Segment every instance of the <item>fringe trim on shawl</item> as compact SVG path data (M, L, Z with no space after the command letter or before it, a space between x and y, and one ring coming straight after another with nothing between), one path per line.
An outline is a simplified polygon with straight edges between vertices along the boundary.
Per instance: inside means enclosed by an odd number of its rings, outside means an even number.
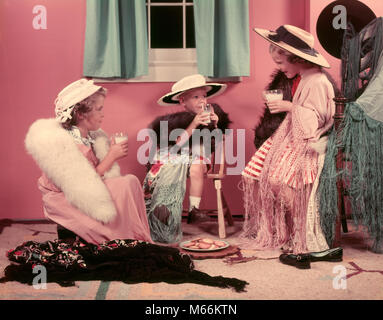
M303 135L291 114L284 121L278 129L273 138L273 144L266 158L259 182L257 181L252 182L244 178L243 179L245 212L245 222L241 238L246 239L254 239L243 244L248 248L259 249L269 249L278 248L287 243L292 248L295 253L298 253L307 251L306 240L306 215L309 198L312 187L312 184L303 184L304 180L302 174L305 164L307 153L312 151L308 142L304 142ZM289 187L284 180L288 173L289 167L291 163L279 167L277 162L281 157L281 152L285 151L286 136L290 134L293 126L294 138L296 149L296 156L294 164L296 167L295 174L295 178L298 183L296 188ZM271 174L277 169L280 170L277 177Z
M336 184L337 176L340 175L345 182L345 188L349 195L353 220L357 226L361 225L365 227L368 233L374 241L372 251L382 253L383 233L382 229L383 225L383 150L382 146L383 140L383 124L367 116L357 103L353 102L347 105L344 120L342 126L342 134L338 142L334 130L330 136L325 162L319 185L321 226L328 243L332 243L335 236L335 223L337 215L337 191ZM337 174L335 161L338 147L344 148L345 157L352 165Z

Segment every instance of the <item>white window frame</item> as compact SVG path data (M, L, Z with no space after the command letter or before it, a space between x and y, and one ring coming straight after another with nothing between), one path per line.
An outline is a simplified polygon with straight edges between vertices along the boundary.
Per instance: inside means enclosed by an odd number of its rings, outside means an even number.
M195 48L186 48L186 7L195 5L193 2L186 2L186 0L182 0L182 2L174 3L159 2L153 3L149 0L147 0L148 31L149 53L149 73L147 76L143 76L133 79L129 79L130 81L149 82L170 82L177 81L183 77L194 73L198 73L196 50ZM154 6L174 6L178 7L182 6L183 14L183 47L178 49L154 49L150 47L151 43L151 12L150 8Z

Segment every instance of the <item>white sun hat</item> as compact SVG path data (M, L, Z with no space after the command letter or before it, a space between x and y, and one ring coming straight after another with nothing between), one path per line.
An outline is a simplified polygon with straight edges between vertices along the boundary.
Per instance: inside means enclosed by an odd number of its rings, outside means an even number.
M226 84L212 83L206 83L205 77L199 74L195 74L183 78L174 84L171 89L171 92L166 94L157 101L158 104L162 106L168 106L180 103L179 102L179 96L185 92L192 89L207 87L207 96L210 97L216 96L224 92L226 88Z
M308 61L318 65L326 68L330 68L330 64L328 62L319 52L315 50L314 45L314 38L312 34L306 31L295 26L289 25L285 25L281 26L275 31L268 30L259 28L254 28L253 30L268 41L279 47L292 53Z
M55 101L55 110L56 120L61 123L63 123L72 118L71 113L75 105L93 94L97 91L103 87L95 85L93 80L81 79L70 84L63 89L58 95Z

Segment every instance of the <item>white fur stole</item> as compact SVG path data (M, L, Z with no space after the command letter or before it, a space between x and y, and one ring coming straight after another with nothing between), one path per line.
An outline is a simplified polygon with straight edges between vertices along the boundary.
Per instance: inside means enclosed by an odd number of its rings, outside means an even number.
M47 176L64 194L66 198L71 204L90 217L103 223L107 223L113 220L116 215L116 209L108 190L101 178L94 168L79 150L70 134L54 119L41 119L34 122L29 129L25 139L25 145L28 152L34 159L40 168ZM90 134L95 139L94 148L96 157L101 161L106 155L109 148L109 141L107 135L100 129ZM103 176L108 177L120 176L120 168L116 162L109 171Z

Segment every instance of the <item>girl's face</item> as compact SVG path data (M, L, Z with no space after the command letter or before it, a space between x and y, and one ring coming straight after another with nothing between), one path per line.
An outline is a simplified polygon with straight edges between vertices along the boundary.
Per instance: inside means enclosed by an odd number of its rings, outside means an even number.
M288 56L282 53L279 52L281 51L277 49L269 51L272 58L277 65L280 70L285 73L286 77L290 79L295 77L301 70L300 66L297 62L297 64L293 64L288 61Z
M78 125L85 127L83 128L89 131L93 131L98 130L101 126L104 116L104 110L103 112L104 104L104 96L98 95L95 99L93 104L92 105L92 110L84 114L82 119L80 120Z
M186 109L190 111L198 114L199 113L203 110L203 108L207 103L207 99L206 88L198 88L185 92L180 99L180 104L184 106Z

